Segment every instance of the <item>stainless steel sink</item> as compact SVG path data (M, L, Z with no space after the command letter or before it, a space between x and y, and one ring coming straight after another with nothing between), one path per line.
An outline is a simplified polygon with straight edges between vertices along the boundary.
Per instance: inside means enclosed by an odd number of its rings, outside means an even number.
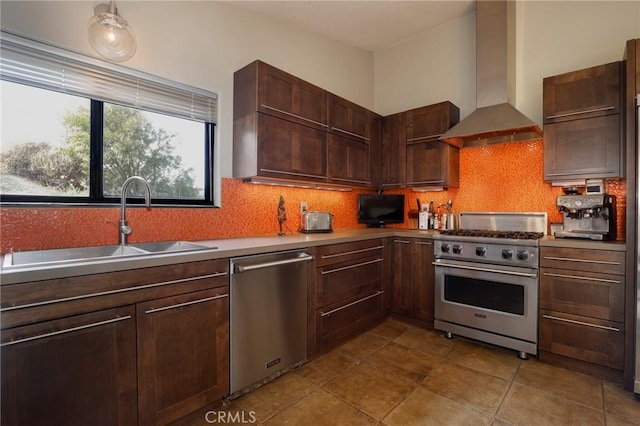
M138 256L174 252L213 249L218 248L185 241L167 241L163 242L156 242L125 245L113 245L46 250L11 252L6 254L3 260L2 269L8 269L61 265L101 260L117 257Z
M162 242L153 242L147 243L131 244L130 246L152 253L172 252L181 251L203 250L210 249L217 249L217 247L212 247L197 243L186 241L164 241Z

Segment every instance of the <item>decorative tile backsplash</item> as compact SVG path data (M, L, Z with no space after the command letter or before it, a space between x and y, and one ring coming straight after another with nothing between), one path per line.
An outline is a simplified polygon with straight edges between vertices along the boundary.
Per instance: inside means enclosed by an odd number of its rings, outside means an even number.
M225 178L222 182L222 205L221 209L205 208L153 208L134 207L127 210L128 221L133 230L128 242L140 242L170 240L200 240L274 234L278 231L277 209L279 196L284 196L287 218L283 228L287 233L296 232L299 226L299 201L306 201L310 210L329 211L334 214L333 229L343 229L361 227L357 222L357 192L340 192L248 184L235 179ZM542 180L543 172L542 140L534 142L524 142L462 149L460 157L460 187L441 192L416 193L408 189L387 191L406 194L406 211L416 208L416 197L426 204L432 199L437 206L452 199L455 212L466 211L547 211L551 222L561 221L562 217L555 205L556 197L562 193L561 188L553 187ZM1 252L110 244L118 244L119 208L4 207L0 211ZM618 237L624 236L624 214L626 203L626 181L613 179L609 184L609 193L617 195L618 207ZM396 227L408 227L406 222Z

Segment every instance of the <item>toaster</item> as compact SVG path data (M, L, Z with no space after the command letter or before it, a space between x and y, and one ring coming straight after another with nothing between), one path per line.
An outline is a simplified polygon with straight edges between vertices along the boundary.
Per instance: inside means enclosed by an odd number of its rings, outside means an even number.
M313 211L309 211L302 214L300 229L300 232L307 233L321 233L332 232L332 214L329 212Z

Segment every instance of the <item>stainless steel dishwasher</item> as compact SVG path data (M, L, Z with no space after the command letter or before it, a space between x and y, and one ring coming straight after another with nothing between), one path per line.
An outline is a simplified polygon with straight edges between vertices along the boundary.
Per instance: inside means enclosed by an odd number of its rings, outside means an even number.
M307 312L307 264L314 257L303 251L290 251L235 258L231 259L230 304L230 337L231 395L259 382L263 382L275 375L306 360Z

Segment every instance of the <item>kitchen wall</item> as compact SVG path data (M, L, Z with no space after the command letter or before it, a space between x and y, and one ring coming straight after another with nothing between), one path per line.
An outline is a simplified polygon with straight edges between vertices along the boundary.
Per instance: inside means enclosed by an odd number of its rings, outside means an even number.
M121 13L133 24L139 43L138 51L128 66L217 92L220 96L220 115L217 129L218 171L223 177L220 190L222 209L191 208L169 209L130 209L131 241L186 239L196 240L277 233L276 209L279 195L285 196L288 215L285 230L293 233L298 228L298 201L307 200L310 209L333 211L335 229L356 228L357 192L345 193L250 185L231 179L232 73L256 57L384 115L448 99L460 106L462 118L475 108L475 15L471 13L383 51L373 53L357 49L218 2L148 2L128 1L118 3ZM606 2L527 2L518 8L520 54L518 73L518 106L536 121L541 117L542 76L621 59L625 40L640 37L640 4L636 2ZM417 194L405 189L407 208L414 208L416 195L425 203L432 199L438 204L452 198L456 211L548 211L550 220L561 220L554 203L560 190L542 182L542 142L537 142L462 149L460 187L446 192ZM4 208L0 209L0 252L117 243L118 208ZM93 2L16 2L3 0L0 4L1 27L51 41L87 53L91 53L85 33ZM609 192L619 195L618 206L620 221L618 235L623 235L626 188L624 181L612 181Z

